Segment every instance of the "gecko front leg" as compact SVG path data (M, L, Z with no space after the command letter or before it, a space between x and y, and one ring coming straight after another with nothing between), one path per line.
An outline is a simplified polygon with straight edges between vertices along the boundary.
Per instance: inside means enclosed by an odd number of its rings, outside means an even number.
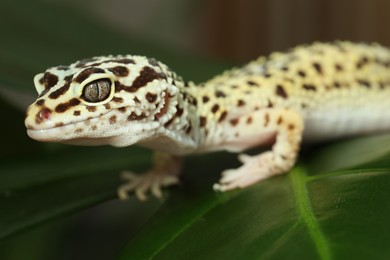
M146 193L150 192L156 197L160 199L162 196L161 188L172 185L177 184L179 181L178 177L181 171L182 167L182 161L180 157L171 155L166 153L159 152L155 152L153 158L153 167L148 171L142 174L137 174L128 171L122 172L121 178L128 182L124 184L118 188L118 195L120 199L124 200L128 198L128 193L134 191L137 198L144 202L147 198Z
M268 151L255 156L251 156L244 154L239 154L239 160L244 164L236 169L230 169L226 170L222 173L222 177L219 182L212 187L218 191L226 191L237 188L243 188L253 184L261 180L286 172L292 168L296 161L298 154L303 132L303 120L301 115L296 111L288 109L282 109L278 110L271 110L259 111L252 114L253 121L259 125L259 129L259 131L270 132L275 132L276 139L271 151ZM265 126L264 128L260 128L261 126Z

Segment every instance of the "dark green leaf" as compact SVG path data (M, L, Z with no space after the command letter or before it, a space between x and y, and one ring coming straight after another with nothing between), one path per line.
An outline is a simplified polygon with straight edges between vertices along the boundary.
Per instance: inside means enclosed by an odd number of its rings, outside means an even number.
M200 259L204 258L217 259L374 259L386 259L390 254L390 250L387 245L390 241L390 226L387 219L390 215L390 207L387 202L390 198L390 135L357 139L323 147L317 147L315 152L311 151L312 159L303 158L303 162L288 174L265 181L247 189L226 194L215 194L205 187L212 187L210 182L198 184L197 189L203 193L197 196L191 196L191 192L177 191L170 197L138 235L129 242L122 255L124 260L132 257L142 259ZM189 168L188 173L195 175L200 169ZM371 160L369 164L359 166L359 164ZM378 152L377 144L384 148Z

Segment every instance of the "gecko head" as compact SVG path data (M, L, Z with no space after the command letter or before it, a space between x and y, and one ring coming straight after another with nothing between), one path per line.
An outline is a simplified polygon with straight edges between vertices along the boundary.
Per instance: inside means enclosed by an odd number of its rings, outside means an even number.
M117 146L126 146L153 136L162 123L170 118L175 111L175 97L178 91L174 81L175 75L163 64L155 60L140 56L110 56L96 57L79 61L68 66L59 66L50 68L34 77L34 82L38 95L37 100L27 108L25 122L28 134L31 138L41 141L51 141L76 144L89 145L111 144Z

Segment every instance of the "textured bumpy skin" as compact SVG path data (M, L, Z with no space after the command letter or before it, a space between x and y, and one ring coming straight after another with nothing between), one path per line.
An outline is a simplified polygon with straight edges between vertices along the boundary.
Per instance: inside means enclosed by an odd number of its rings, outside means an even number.
M243 164L240 168L223 171L221 181L213 186L220 191L245 187L269 177L287 172L296 161L301 141L320 141L347 136L384 131L390 128L390 50L375 44L371 45L343 42L336 42L331 44L321 43L297 47L285 53L276 53L258 59L241 68L231 70L200 85L184 81L165 65L153 59L137 56L103 56L79 61L68 66L53 67L35 77L35 85L39 95L36 101L28 108L25 123L30 137L40 141L53 141L73 144L126 146L137 144L156 150L154 167L142 176L127 172L122 175L129 182L119 188L119 196L124 199L130 191L134 191L140 199L146 199L145 193L151 191L156 197L161 197L160 187L175 184L181 169L180 155L221 150L240 152L253 146L272 145L271 150L255 156L242 154L238 157Z

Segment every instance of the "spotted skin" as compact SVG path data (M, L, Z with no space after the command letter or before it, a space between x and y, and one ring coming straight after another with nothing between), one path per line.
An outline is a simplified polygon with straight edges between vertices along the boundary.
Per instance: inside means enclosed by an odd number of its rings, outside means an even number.
M390 107L390 50L375 44L370 45L345 42L330 43L317 43L297 47L285 53L274 53L267 57L261 57L241 68L233 69L199 85L184 81L165 65L157 60L139 56L104 56L81 60L68 66L53 67L36 76L34 80L38 95L37 100L28 108L25 122L29 136L37 140L87 145L100 145L107 144L120 147L138 144L156 150L153 168L142 176L127 172L123 176L127 183L120 187L118 193L121 198L125 198L133 190L140 199L144 199L149 191L161 198L161 187L177 183L177 177L181 170L180 157L187 154L225 150L238 153L255 146L272 145L270 150L255 156L239 155L239 159L243 164L240 168L225 170L220 181L213 186L215 190L224 191L249 186L261 180L289 171L294 165L298 155L301 141L316 142L347 136L390 130L390 114L386 113ZM104 86L102 79L111 86L108 90L96 86Z

